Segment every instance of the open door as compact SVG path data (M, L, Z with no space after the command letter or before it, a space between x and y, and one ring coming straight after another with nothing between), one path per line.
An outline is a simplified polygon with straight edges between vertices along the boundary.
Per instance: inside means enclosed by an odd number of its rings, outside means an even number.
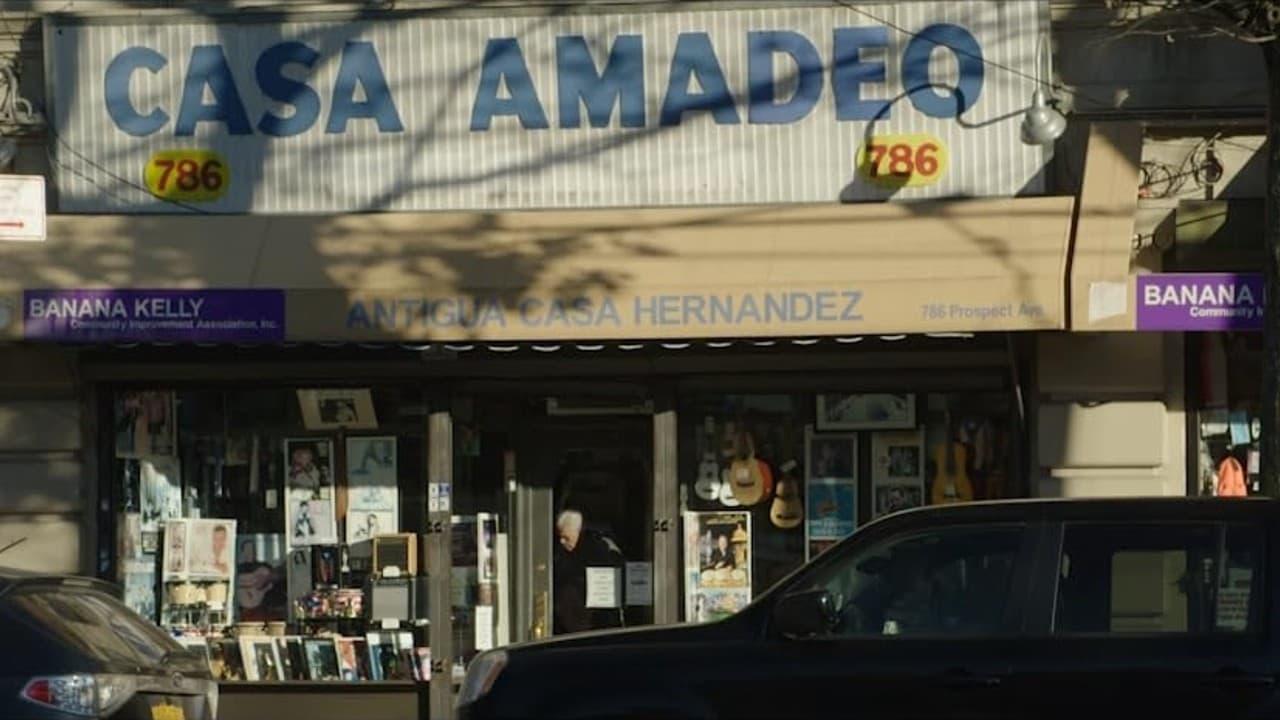
M516 628L512 639L523 640L595 629L644 625L653 623L652 589L653 565L653 433L651 416L546 417L530 423L521 431L517 451L509 454L515 584Z

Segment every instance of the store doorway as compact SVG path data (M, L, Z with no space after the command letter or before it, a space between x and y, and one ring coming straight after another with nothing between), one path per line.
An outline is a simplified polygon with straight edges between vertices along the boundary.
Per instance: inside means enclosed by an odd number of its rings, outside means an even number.
M530 423L523 432L514 461L517 481L513 512L517 562L517 605L524 605L529 639L600 629L652 624L653 535L652 530L653 476L652 417L648 415L622 416L558 417L548 415Z

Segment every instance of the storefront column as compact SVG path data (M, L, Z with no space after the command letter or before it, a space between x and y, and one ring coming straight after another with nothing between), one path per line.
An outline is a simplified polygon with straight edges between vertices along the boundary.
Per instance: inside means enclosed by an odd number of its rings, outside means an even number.
M654 454L653 549L654 574L653 581L654 622L659 625L679 623L680 593L680 539L682 535L680 525L678 487L678 430L673 387L664 387L657 390L654 420Z
M453 684L452 607L450 585L452 563L451 548L451 532L453 457L452 416L445 398L435 398L428 422L428 506L425 548L430 619L429 637L432 669L429 704L431 720L451 720L453 709Z

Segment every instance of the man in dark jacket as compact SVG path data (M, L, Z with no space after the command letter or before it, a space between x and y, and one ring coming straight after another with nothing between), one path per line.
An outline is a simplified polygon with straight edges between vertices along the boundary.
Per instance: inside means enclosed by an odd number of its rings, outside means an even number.
M562 634L622 626L621 608L587 608L587 568L604 567L616 569L619 573L619 585L621 570L625 564L625 559L616 544L600 533L584 528L583 514L574 510L566 510L557 517L555 528L558 542L554 550L553 574L554 590L554 634Z

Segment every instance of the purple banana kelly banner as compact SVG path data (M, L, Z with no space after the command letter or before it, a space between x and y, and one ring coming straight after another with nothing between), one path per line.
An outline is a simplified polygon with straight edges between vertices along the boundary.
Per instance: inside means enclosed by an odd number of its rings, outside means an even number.
M1261 330L1264 310L1264 285L1262 275L1257 273L1179 273L1139 275L1137 279L1137 301L1136 326L1138 330L1180 331Z
M281 290L166 290L129 289L125 290L30 290L25 292L23 302L24 337L31 340L62 342L265 343L283 341L285 336L285 296Z

